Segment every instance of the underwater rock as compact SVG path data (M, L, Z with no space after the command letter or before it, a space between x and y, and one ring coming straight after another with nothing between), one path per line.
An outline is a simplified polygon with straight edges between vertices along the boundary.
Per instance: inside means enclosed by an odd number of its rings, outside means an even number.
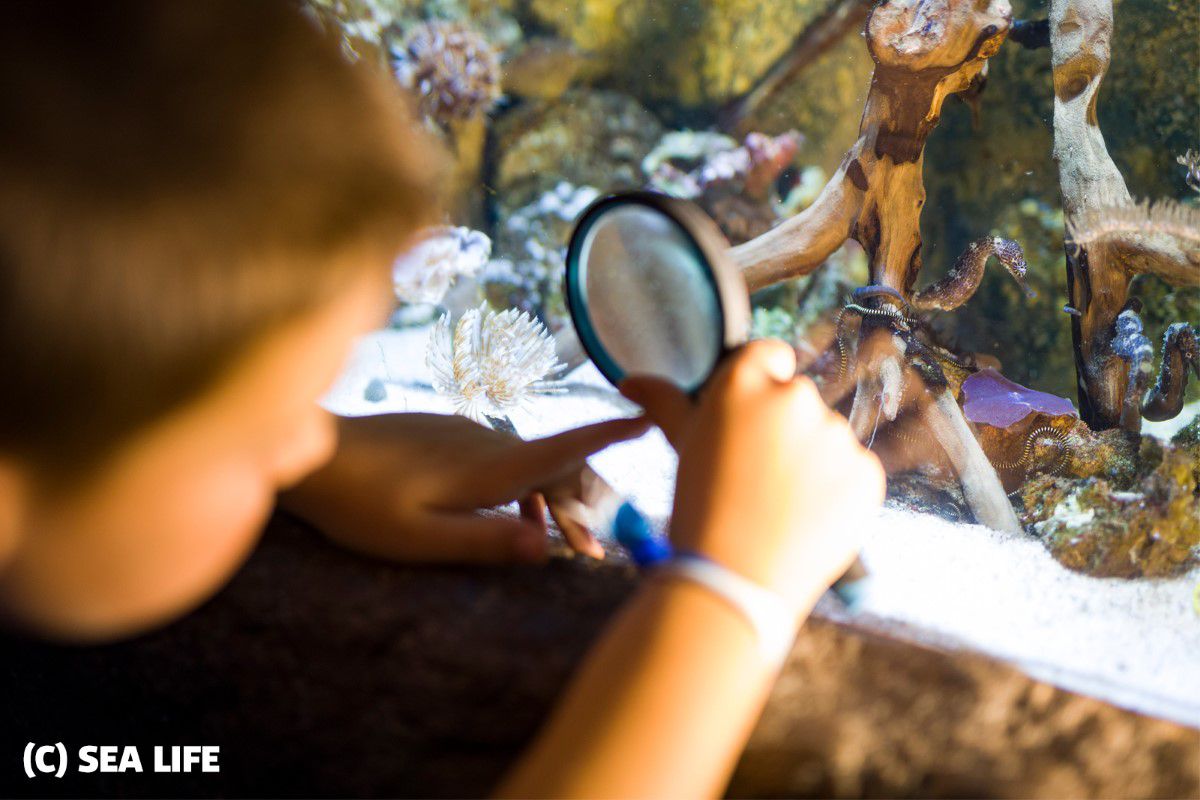
M302 9L313 17L329 33L340 37L343 53L349 60L383 64L386 59L387 42L389 31L402 11L402 3L394 0L303 0Z
M387 385L381 378L372 378L364 390L364 399L373 403L378 403L387 399Z
M950 471L921 469L888 475L885 505L890 508L894 508L932 515L953 522L972 522L973 518L957 478Z
M554 101L536 101L520 105L498 119L494 126L491 149L494 155L494 167L491 182L499 215L529 204L564 181L577 186L593 186L604 192L642 188L641 162L662 135L662 126L654 115L628 96L616 92L573 89Z
M455 121L470 120L487 114L500 97L500 69L497 51L483 36L464 24L452 22L434 21L413 27L401 43L393 47L393 69L398 81L417 96L420 110L428 118L442 125L447 125Z
M1171 444L1189 457L1192 462L1195 479L1200 485L1200 415L1196 415L1171 438Z
M553 37L536 37L526 41L507 54L502 65L504 92L519 97L555 100L571 87L588 61L588 57L571 42Z
M706 0L702 3L655 0L531 0L528 7L537 23L574 42L578 47L597 56L594 69L605 82L636 95L639 99L688 106L721 104L747 89L783 53L804 25L824 8L827 0L785 0L777 3L758 0Z
M1040 413L1049 416L1079 416L1070 400L1022 386L1009 380L994 369L986 368L971 375L962 384L962 398L964 415L968 421L1006 428L1024 419L1031 414Z
M1172 444L1178 447L1184 448L1190 451L1196 451L1200 446L1200 415L1198 415L1180 429L1171 439Z
M488 261L492 247L491 240L483 233L462 227L442 226L427 230L418 243L400 256L393 265L393 282L396 296L402 303L433 304L440 303L457 278L475 276Z
M1194 458L1179 447L1165 450L1160 466L1129 490L1119 490L1101 477L1081 480L1040 475L1025 486L1020 494L1025 510L1021 520L1033 534L1041 538L1054 557L1070 569L1101 577L1163 577L1182 573L1200 561L1200 509Z
M1015 492L1032 476L1044 473L1073 478L1102 478L1118 489L1127 489L1161 462L1163 448L1157 439L1117 429L1095 432L1075 416L1034 413L1017 423L1003 428L977 423L976 434L982 448L1000 476L1006 490Z

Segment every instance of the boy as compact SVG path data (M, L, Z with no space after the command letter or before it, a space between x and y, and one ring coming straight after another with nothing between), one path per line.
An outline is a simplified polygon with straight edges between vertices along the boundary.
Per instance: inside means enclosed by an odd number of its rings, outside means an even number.
M591 536L561 509L587 499L587 455L644 431L643 420L614 420L534 442L518 442L461 419L418 414L334 421L316 405L354 337L380 322L388 304L390 263L417 227L434 217L434 161L384 79L349 65L294 9L282 2L130 0L73 4L67 17L29 3L12 9L0 33L3 106L14 117L0 128L0 358L0 608L12 623L55 637L94 641L129 634L177 617L216 590L244 558L281 489L284 503L347 546L382 557L413 560L539 560L545 557L546 505L552 506L576 548L593 552ZM703 556L707 578L682 563L646 582L590 656L544 733L512 775L504 791L519 795L711 794L721 790L779 663L761 647L767 640L787 642L824 588L853 560L853 542L830 531L846 508L882 499L882 471L796 371L790 347L762 341L731 359L697 404L659 380L633 379L623 388L667 434L682 456L671 536L678 548ZM521 518L481 517L474 511L517 499Z

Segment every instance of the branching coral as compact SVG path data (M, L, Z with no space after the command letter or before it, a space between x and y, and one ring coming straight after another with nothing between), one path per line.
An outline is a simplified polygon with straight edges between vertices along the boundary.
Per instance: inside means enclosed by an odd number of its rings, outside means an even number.
M866 42L876 65L857 140L817 200L805 211L771 231L730 251L752 290L815 270L848 237L858 241L869 256L871 287L855 304L874 313L862 315L851 422L863 440L872 435L882 417L893 422L903 406L915 404L920 419L950 458L977 520L994 528L1014 531L1020 528L996 474L967 425L938 364L938 357L906 322L916 296L929 308L960 304L978 284L974 265L917 296L914 285L921 266L920 212L926 200L922 174L925 141L938 121L945 98L968 89L1003 41L1013 19L1007 0L956 3L949 0L895 0L876 5L867 19Z

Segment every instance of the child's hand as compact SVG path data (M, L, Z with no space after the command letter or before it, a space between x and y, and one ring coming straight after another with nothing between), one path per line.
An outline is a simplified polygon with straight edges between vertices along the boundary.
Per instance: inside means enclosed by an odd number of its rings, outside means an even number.
M827 409L810 379L795 376L796 363L793 349L779 341L756 341L729 358L695 403L671 384L651 378L631 378L621 389L660 425L681 456L671 533L675 547L699 552L793 601L798 611L807 611L820 595L853 562L857 551L856 514L879 506L884 496L884 472L875 456L861 447L843 417Z
M280 498L282 504L315 524L334 540L362 553L407 561L540 561L546 557L546 506L575 550L596 557L604 556L600 544L577 517L581 503L586 507L597 492L612 491L586 464L585 458L613 443L642 435L648 424L642 419L616 419L537 440L523 441L457 416L409 413L339 419L339 446L330 463ZM520 502L521 518L475 512L516 500Z

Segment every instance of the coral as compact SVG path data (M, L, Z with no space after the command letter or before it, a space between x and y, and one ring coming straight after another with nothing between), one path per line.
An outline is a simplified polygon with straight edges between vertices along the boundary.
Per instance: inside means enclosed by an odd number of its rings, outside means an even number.
M385 44L385 33L395 20L394 10L388 3L377 0L304 0L303 9L312 15L326 30L338 35L341 39L343 52L350 61L362 59L373 61L382 61Z
M667 132L642 161L641 168L654 188L679 198L692 199L700 196L708 184L732 178L749 168L749 154L738 147L737 142L730 137L715 132L683 130Z
M459 120L468 120L487 114L500 97L500 67L497 53L489 42L472 29L460 23L433 21L414 27L400 44L392 48L393 68L398 81L417 96L422 114L443 126Z
M584 209L601 194L595 189L587 186L577 187L561 181L555 188L543 194L533 202L511 213L502 215L497 224L497 257L481 272L480 279L489 302L496 307L513 306L535 317L556 333L568 323L568 315L562 292L565 251L574 221Z
M483 233L462 227L443 226L426 231L417 244L399 257L393 265L393 280L396 296L401 302L429 304L441 302L456 278L475 275L488 262L492 246L491 240Z
M529 204L564 181L577 186L593 186L605 192L641 188L644 182L640 164L662 134L662 127L656 117L628 96L609 91L587 91L572 89L556 100L527 102L505 114L493 127L491 146L494 161L490 184L495 190L493 197L498 217Z
M800 204L789 196L799 185L799 173L791 169L803 138L795 130L775 137L759 133L747 134L742 145L721 133L685 131L668 132L642 162L642 168L651 187L676 197L694 200L713 217L732 244L742 243L768 230L782 218L782 209ZM786 173L792 180L782 180Z
M676 197L696 200L717 189L730 193L743 193L754 199L767 199L781 174L792 165L804 137L792 130L777 137L755 132L747 134L741 145L729 137L716 133L684 130L667 133L643 160L642 169L653 187ZM782 202L787 194L783 192L776 200Z
M1129 578L1177 575L1195 565L1200 555L1200 506L1193 458L1180 449L1167 449L1159 466L1130 491L1119 491L1102 478L1077 480L1044 476L1031 480L1020 493L1026 510L1022 519L1034 535L1040 536L1052 554L1068 568L1096 576Z
M555 351L554 342L542 324L514 308L498 313L482 306L465 312L451 331L449 315L443 315L433 327L427 348L426 362L432 373L435 391L451 399L457 412L480 422L487 416L502 417L523 406L535 395L557 392L559 387L546 379L560 368Z

